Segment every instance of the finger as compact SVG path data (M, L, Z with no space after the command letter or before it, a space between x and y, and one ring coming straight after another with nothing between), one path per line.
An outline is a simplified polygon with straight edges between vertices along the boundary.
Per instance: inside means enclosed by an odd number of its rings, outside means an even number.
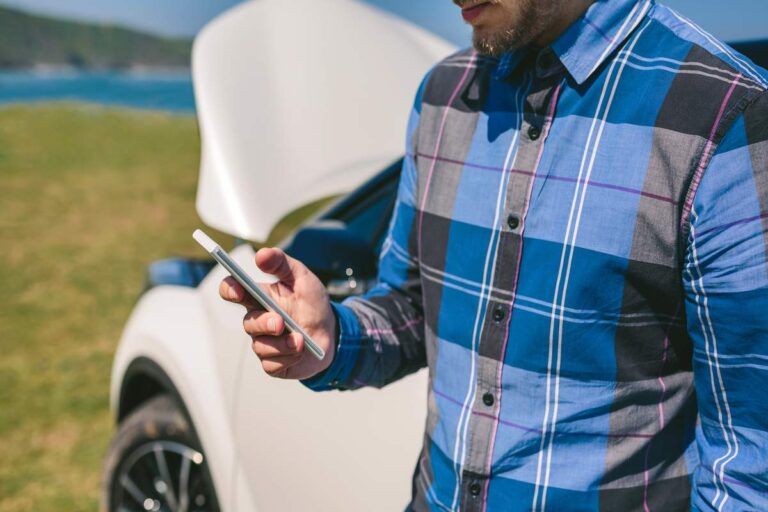
M291 333L283 336L256 336L252 338L252 349L257 356L261 359L266 359L297 354L303 352L303 339L295 333Z
M259 303L249 295L241 285L232 277L228 276L221 281L219 291L221 298L230 302L240 304L249 309L263 309Z
M262 360L262 367L266 373L272 376L280 377L285 376L286 371L291 367L297 364L301 359L301 354L291 354L293 355L275 357Z
M278 336L282 334L285 326L283 318L278 314L261 310L251 310L243 317L243 326L245 331L252 336L259 336L263 335Z
M280 281L287 282L292 282L300 272L302 267L297 261L285 254L285 252L278 248L262 248L256 253L255 257L257 266L264 272L275 275Z

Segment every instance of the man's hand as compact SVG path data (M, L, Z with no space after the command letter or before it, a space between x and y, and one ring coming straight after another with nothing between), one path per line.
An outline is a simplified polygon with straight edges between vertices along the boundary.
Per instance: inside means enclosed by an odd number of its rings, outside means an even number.
M252 349L260 359L264 370L271 376L292 379L302 379L310 377L326 369L333 359L335 350L336 323L325 286L305 265L276 248L262 248L255 254L256 264L263 271L275 275L279 280L276 284L261 286L327 353L321 362L305 350L303 337L299 334L286 331L284 321L277 313L265 311L232 277L225 278L220 285L220 294L223 299L243 305L248 310L243 319L244 330L252 337Z

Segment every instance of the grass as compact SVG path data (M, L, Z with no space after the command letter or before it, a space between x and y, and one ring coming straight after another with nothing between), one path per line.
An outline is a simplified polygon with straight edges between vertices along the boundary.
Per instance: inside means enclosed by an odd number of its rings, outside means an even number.
M202 256L189 234L201 224L194 209L199 149L197 125L193 117L63 104L36 106L16 106L0 110L0 347L0 512L96 510L102 460L114 428L107 406L111 360L123 326L142 288L145 265L155 259L177 255ZM303 209L283 222L272 238L281 236L311 211ZM228 245L232 238L213 232Z

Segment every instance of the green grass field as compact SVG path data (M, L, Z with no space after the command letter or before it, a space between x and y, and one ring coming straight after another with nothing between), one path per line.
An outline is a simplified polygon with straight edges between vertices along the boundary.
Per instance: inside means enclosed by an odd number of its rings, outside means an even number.
M176 255L203 256L189 236L201 224L194 209L199 149L197 125L193 117L86 106L60 104L37 106L17 106L0 109L0 350L0 512L97 510L101 462L114 428L107 405L111 359L124 324L142 288L145 267L151 260ZM276 239L309 212L305 210L284 222ZM228 244L232 239L216 234Z

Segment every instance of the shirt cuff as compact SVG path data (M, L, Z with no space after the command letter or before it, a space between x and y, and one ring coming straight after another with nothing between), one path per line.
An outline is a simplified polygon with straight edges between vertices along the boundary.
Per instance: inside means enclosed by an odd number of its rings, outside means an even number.
M360 351L361 329L359 322L354 312L347 306L332 302L331 306L337 321L337 335L335 355L330 366L318 374L300 381L305 386L315 391L323 391L337 389L346 389L352 387L348 382L357 360Z

